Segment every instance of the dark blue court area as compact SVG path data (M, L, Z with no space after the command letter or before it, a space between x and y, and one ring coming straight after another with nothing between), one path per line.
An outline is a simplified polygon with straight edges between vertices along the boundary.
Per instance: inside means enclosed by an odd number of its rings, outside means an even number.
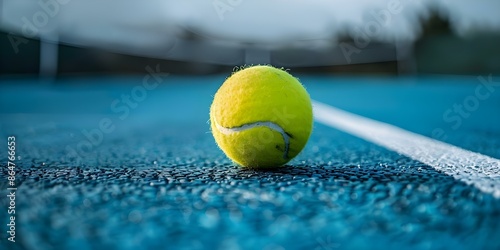
M251 170L237 167L218 149L210 132L209 109L213 96L227 75L185 76L163 74L147 77L60 77L55 82L25 77L0 78L0 145L6 145L8 136L16 136L16 245L6 241L9 218L1 215L0 249L107 249L264 249L268 250L299 249L327 250L340 249L500 249L500 200L429 166L326 125L315 122L312 135L304 151L286 166L272 170ZM366 117L383 122L475 152L498 159L500 152L500 77L432 75L414 76L335 76L319 74L296 74L315 100ZM0 206L3 215L9 204L6 160L1 160ZM7 146L1 146L0 159L7 159Z

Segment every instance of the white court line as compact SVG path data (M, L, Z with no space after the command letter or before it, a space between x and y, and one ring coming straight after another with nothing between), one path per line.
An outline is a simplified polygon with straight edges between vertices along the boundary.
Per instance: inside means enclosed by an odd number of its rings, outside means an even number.
M459 180L475 187L483 192L492 194L496 198L500 198L500 160L464 149L405 130L395 126L370 119L341 110L319 102L313 101L313 106L315 119L319 122L351 134L423 163L436 169Z

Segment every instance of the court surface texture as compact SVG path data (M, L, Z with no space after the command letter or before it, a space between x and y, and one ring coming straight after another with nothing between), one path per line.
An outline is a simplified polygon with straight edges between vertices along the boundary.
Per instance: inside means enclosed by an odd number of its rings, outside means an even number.
M285 167L264 171L242 169L231 163L217 147L209 129L209 108L214 94L226 76L159 76L160 85L150 89L143 88L144 77L107 77L61 78L54 82L23 78L2 78L0 86L0 139L4 148L0 150L0 188L1 214L0 249L325 249L500 249L500 83L500 78L486 76L350 77L298 74L314 101L315 111L314 131L304 150ZM7 242L7 136L16 136L16 243ZM85 134L100 128L103 119L113 130L92 141ZM123 103L122 95L135 95L134 106Z

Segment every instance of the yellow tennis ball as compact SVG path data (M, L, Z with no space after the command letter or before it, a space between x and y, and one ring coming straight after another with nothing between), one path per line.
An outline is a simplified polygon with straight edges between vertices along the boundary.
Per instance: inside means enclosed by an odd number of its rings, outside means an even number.
M226 80L216 93L210 109L210 117L212 133L218 145L230 159L244 167L261 168L267 168L280 166L288 162L298 154L304 147L311 133L313 125L313 118L311 101L307 92L300 82L286 71L269 66L252 66L236 72Z

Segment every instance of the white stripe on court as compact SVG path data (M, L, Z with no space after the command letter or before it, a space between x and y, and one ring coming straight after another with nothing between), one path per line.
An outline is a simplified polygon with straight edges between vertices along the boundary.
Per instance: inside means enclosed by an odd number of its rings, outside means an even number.
M319 102L313 101L313 107L315 119L319 122L341 130L388 149L396 152L423 163L436 169L459 180L475 187L483 192L492 194L496 198L500 198L500 160L464 149L405 130L395 126L377 121L347 112L327 105Z

